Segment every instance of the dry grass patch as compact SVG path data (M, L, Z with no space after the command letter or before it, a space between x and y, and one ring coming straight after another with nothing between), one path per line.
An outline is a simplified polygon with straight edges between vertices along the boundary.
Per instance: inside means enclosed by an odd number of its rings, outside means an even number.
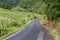
M47 18L43 18L39 21L41 25L49 31L52 36L53 34L53 36L56 40L60 40L60 35L59 37L60 33L60 29L59 29L55 26L57 26L57 24L55 20L54 21L50 20L47 20Z

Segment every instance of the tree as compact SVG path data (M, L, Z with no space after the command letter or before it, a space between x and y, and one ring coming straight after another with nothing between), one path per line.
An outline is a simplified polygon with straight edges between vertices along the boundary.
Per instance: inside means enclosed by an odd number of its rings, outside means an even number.
M0 7L5 9L9 9L9 10L13 7L9 4L0 2Z
M56 1L52 0L52 1L47 3L48 5L46 12L46 14L49 20L57 20L60 16L59 17L60 13L59 10L60 12L60 3L58 3L58 0L54 0Z

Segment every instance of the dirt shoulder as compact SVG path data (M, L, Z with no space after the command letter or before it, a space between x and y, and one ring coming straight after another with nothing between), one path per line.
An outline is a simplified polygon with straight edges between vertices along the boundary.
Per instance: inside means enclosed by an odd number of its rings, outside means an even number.
M60 29L59 29L56 27L57 25L56 21L48 20L43 18L39 21L42 26L48 30L51 34L52 36L53 34L53 37L57 40L59 40L60 38Z

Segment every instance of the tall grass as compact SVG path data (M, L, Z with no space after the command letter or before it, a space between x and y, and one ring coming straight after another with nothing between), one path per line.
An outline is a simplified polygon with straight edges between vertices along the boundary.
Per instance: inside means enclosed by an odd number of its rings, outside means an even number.
M6 35L13 33L21 29L22 28L26 28L21 26L23 26L30 21L31 21L36 18L33 18L36 16L37 18L41 16L38 14L36 14L28 12L19 12L15 11L17 12L13 11L15 12L11 11L2 9L0 9L0 39L4 38ZM34 14L35 16L33 16ZM33 14L33 15L32 16L32 14Z

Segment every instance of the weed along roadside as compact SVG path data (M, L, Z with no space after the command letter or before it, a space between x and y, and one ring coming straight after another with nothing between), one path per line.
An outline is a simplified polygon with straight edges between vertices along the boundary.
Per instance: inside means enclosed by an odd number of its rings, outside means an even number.
M3 40L8 37L12 36L18 33L24 29L28 24L32 22L32 20L30 20L30 21L20 27L19 30L18 30L7 35L3 38L2 37Z
M60 40L60 36L59 31L60 31L58 26L58 22L59 24L60 22L51 21L46 19L47 18L41 18L43 19L39 21L42 26L49 31L50 35L52 35L55 40Z

